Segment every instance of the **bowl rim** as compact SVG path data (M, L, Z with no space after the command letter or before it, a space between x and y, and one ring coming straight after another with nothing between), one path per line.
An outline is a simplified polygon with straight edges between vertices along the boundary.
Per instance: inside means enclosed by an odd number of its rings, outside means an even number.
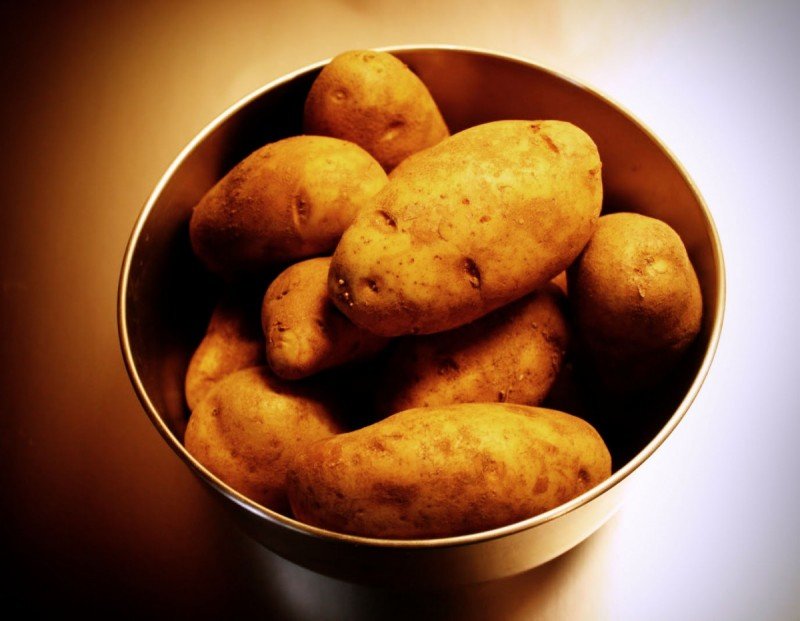
M702 211L711 243L718 284L716 296L716 311L712 320L708 345L699 368L685 396L660 431L629 461L606 480L577 497L548 511L523 520L489 530L455 536L419 539L394 539L359 536L336 532L310 525L262 506L231 488L192 456L169 428L149 397L138 374L129 342L126 302L133 256L145 223L158 199L176 171L201 142L237 112L269 91L328 64L331 58L315 62L276 78L241 98L216 117L191 139L166 169L140 211L125 250L118 286L117 305L117 319L120 344L126 369L137 396L153 424L172 449L206 483L247 511L280 527L287 528L299 534L331 541L362 546L415 549L465 546L504 537L543 525L580 508L618 485L636 470L664 443L684 417L697 396L707 376L718 346L723 322L726 293L724 261L718 231L704 199L684 167L667 146L643 123L628 110L596 88L565 73L551 69L522 56L478 47L447 44L409 44L371 48L377 51L393 53L434 51L447 51L484 56L524 65L569 83L615 109L647 136L667 157L690 189Z

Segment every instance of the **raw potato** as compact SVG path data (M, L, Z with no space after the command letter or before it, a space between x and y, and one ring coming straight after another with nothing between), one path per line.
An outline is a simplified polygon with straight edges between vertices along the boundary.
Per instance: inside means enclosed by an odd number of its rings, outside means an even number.
M284 383L273 377L266 367L255 367L233 373L220 381L191 414L184 441L186 448L198 461L235 490L266 507L286 513L288 508L286 496L286 473L290 458L305 444L339 433L340 428L329 407L325 405L313 390L294 383Z
M441 406L458 403L496 401L538 406L547 395L559 372L568 341L568 328L562 307L564 297L557 285L549 284L545 287L472 323L453 330L420 337L409 337L399 342L389 358L379 395L382 406L378 409L387 414L418 407Z
M361 50L346 52L335 57L321 72L311 87L304 108L304 133L332 136L352 141L370 152L388 172L409 155L433 145L450 134L436 104L422 81L400 60L388 53Z
M601 217L597 229L581 256L569 270L569 288L577 327L594 363L594 368L602 383L615 392L649 388L661 380L692 342L700 330L702 314L702 297L697 277L681 239L671 227L662 221L635 213L617 213Z
M386 184L387 178L380 165L365 151L353 143L329 137L313 136L297 136L275 142L256 151L237 165L203 197L195 208L190 221L191 242L195 253L211 271L230 277L240 273L261 274L269 266L332 251L345 228L350 224L357 210Z
M260 329L257 304L254 308L247 295L229 292L220 301L213 310L206 333L190 360L185 377L185 396L188 408L192 411L217 381L231 373L249 367L264 364L264 337Z
M454 536L495 528L540 514L582 494L608 477L611 471L610 454L597 432L585 421L557 411L510 404L462 404L456 406L407 410L363 429L307 445L295 456L288 478L288 493L294 516L308 524L347 534L383 538L425 538Z
M330 257L323 257L308 260L292 265L281 273L270 285L263 300L262 311L262 326L267 342L266 348L267 360L275 374L285 379L298 379L312 375L322 370L367 357L382 349L389 342L385 338L374 335L356 326L334 306L327 294L327 276L330 263Z
M589 135L573 125L559 121L497 121L467 129L424 151L410 157L392 173L389 184L363 209L342 237L333 256L329 277L329 292L337 306L357 324L375 333L390 336L431 333L459 327L544 285L572 262L591 236L600 212L602 198L601 167L598 152Z

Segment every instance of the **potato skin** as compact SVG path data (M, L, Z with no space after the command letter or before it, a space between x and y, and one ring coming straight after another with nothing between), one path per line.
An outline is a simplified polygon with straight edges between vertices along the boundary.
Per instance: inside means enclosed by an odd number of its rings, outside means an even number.
M258 320L258 307L253 307L248 297L237 292L228 292L217 304L213 311L204 337L191 357L187 370L184 383L186 403L192 411L217 381L231 373L249 367L264 364L264 337L261 332Z
M311 87L304 106L304 133L332 136L354 142L372 154L388 172L409 155L437 143L450 134L437 106L423 82L400 60L388 53L365 50L354 50L337 55L320 73Z
M398 342L388 359L380 391L380 411L389 414L407 409L473 402L503 402L537 405L543 401L558 375L568 342L568 328L563 307L564 297L557 285L549 283L544 288L462 327L449 331L418 337L409 337Z
M600 218L596 232L568 273L570 296L577 328L602 384L611 390L624 392L651 387L661 380L692 342L700 330L702 315L702 298L698 279L681 239L669 225L657 219L634 213L615 213Z
M278 141L260 148L238 164L203 197L194 209L190 222L190 238L195 253L211 271L228 277L240 274L260 274L269 266L332 251L343 231L351 222L357 210L386 184L387 178L379 164L365 151L353 143L329 137L313 136L297 136Z
M329 278L329 292L335 303L355 323L382 336L431 333L459 327L542 286L572 263L593 232L602 202L601 165L597 149L590 137L574 125L559 121L498 121L470 128L410 157L392 173L389 184L363 209L342 237L333 255Z
M288 509L286 494L286 473L291 456L305 444L338 433L341 429L330 408L320 400L320 395L311 389L294 383L285 383L272 376L266 366L245 369L229 375L218 383L192 412L184 439L185 448L201 463L226 483L244 495L266 507L286 513Z
M307 445L295 455L288 477L288 494L294 515L305 523L344 533L379 538L425 538L455 536L495 528L537 515L576 497L608 477L611 471L610 455L598 433L585 421L560 412L511 404L463 404L439 408L422 408L403 411L366 428Z
M275 374L284 379L299 379L348 362L368 357L381 349L388 343L387 339L375 335L355 325L334 306L327 294L327 276L330 263L330 257L320 257L299 262L284 270L270 285L263 299L261 318L263 332L266 337L266 352L267 362Z

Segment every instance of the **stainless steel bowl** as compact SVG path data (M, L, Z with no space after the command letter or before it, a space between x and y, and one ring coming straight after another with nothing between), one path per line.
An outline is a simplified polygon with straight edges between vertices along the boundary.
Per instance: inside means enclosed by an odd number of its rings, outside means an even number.
M173 450L254 538L282 557L321 573L342 579L381 584L437 586L490 580L522 572L566 552L600 527L616 511L633 472L655 452L685 415L707 373L720 335L724 302L724 268L719 240L710 214L698 192L676 159L641 123L599 93L575 81L523 59L481 50L440 46L388 48L412 68L429 87L453 132L486 121L508 118L569 120L586 130L597 142L603 163L604 211L628 210L654 216L668 222L682 236L701 281L705 308L701 335L666 390L632 401L591 403L612 453L615 469L610 479L579 497L544 514L505 527L470 535L439 539L398 541L348 536L308 526L256 504L227 486L187 453L181 442L187 414L183 399L183 377L189 355L201 338L213 299L213 284L190 254L187 225L194 203L235 163L263 144L300 132L304 98L323 61L268 84L230 108L208 126L183 150L161 179L138 218L125 255L119 287L118 316L121 345L131 381L150 419ZM612 411L623 416L604 416Z

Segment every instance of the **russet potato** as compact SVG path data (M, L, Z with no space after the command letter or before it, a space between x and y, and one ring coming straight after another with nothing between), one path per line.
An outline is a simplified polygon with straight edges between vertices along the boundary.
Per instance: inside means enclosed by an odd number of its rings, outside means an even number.
M229 375L216 384L192 412L184 438L185 447L198 461L235 490L266 507L285 513L288 509L286 494L286 473L290 459L303 445L332 435L342 430L332 407L320 392L306 385L284 382L274 377L266 366L245 369Z
M310 89L304 108L304 133L332 136L354 142L372 154L388 172L409 155L433 145L449 135L448 129L437 106L423 82L401 61L389 53L366 50L355 50L340 54L324 67Z
M690 345L700 330L703 304L699 282L682 240L670 226L661 220L634 213L616 213L601 217L596 231L580 256L568 272L570 298L580 338L593 364L593 371L603 384L612 391L625 392L647 389L660 382Z
M410 157L391 173L389 184L364 207L342 237L334 252L329 275L329 292L336 305L356 324L384 336L433 333L464 325L542 286L565 269L578 255L593 232L602 203L601 164L596 146L586 133L570 123L558 121L497 121L470 128Z
M191 357L186 373L184 386L186 402L190 410L194 409L216 382L231 373L249 367L264 364L264 337L260 329L258 318L258 307L252 303L251 294L233 290L224 295L214 308L205 335Z
M564 295L556 285L549 283L544 288L499 309L467 325L448 331L417 337L405 337L399 341L388 358L378 396L380 411L388 414L417 407L441 406L459 403L496 401L538 406L547 395L559 372L568 343L568 326L563 307Z
M266 337L266 349L267 361L275 374L285 379L298 379L312 375L326 369L371 356L387 344L388 340L373 334L355 325L334 306L327 294L327 279L330 257L320 257L299 262L287 268L271 283L263 299L261 319L263 332Z
M518 405L496 404L463 404L438 408L421 408L404 411L365 428L307 445L296 453L288 474L288 495L294 515L305 523L343 533L377 538L425 538L455 536L499 527L543 513L582 494L611 475L610 454L597 432L585 421L561 412Z
M195 207L190 220L190 234L193 250L208 269L229 278L243 275L260 275L275 265L332 251L343 231L352 222L357 210L386 184L387 178L381 166L364 150L351 142L323 136L295 136L269 144L257 150L238 164L210 189Z

